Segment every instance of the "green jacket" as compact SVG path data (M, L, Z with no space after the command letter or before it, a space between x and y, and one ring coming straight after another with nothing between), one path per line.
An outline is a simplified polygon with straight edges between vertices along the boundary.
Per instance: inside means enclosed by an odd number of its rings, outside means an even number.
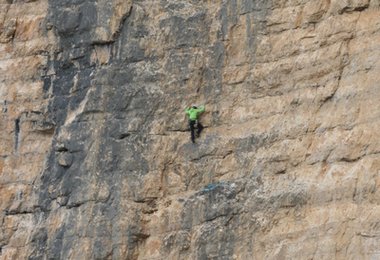
M197 120L199 115L205 111L205 107L203 106L198 107L200 108L195 108L197 109L190 107L192 108L186 108L185 113L186 111L186 113L189 117L190 120Z

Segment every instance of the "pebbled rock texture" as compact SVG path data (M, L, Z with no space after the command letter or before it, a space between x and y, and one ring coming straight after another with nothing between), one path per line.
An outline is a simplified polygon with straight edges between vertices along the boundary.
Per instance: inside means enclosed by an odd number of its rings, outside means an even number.
M380 259L380 134L377 130L380 125L380 0L218 0L212 1L180 0L0 0L0 102L1 106L0 161L0 259L304 259ZM201 120L205 128L196 144L191 143L184 108L194 103L207 105Z

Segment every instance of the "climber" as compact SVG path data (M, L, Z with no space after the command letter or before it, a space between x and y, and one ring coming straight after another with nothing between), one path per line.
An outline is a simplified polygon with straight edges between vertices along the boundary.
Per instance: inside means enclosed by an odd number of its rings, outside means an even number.
M199 121L198 116L205 111L205 107L204 106L200 106L199 108L195 105L190 106L192 107L187 107L185 110L185 111L188 116L189 120L189 125L191 133L191 139L194 144L195 142L195 124L197 128L197 132L196 134L198 138L200 134L204 127L203 126Z

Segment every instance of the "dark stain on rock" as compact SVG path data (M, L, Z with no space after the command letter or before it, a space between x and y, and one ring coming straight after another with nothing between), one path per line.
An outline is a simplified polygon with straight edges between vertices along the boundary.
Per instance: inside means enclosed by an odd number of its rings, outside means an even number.
M18 149L20 136L20 118L17 118L15 121L15 129L14 133L15 132L14 136L15 146L15 151L19 150Z

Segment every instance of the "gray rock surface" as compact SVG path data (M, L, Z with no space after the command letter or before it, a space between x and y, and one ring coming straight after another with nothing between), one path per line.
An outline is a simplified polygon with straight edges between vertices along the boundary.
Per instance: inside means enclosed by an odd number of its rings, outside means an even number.
M378 131L380 106L378 101L380 20L379 0L324 1L240 0L223 1L133 0L91 1L77 0L1 1L1 42L0 68L4 73L1 79L2 124L5 129L1 136L0 160L1 212L0 256L6 259L375 259L380 255L379 192L380 148ZM205 129L196 144L191 144L184 107L194 104L206 104L206 112L200 117Z

